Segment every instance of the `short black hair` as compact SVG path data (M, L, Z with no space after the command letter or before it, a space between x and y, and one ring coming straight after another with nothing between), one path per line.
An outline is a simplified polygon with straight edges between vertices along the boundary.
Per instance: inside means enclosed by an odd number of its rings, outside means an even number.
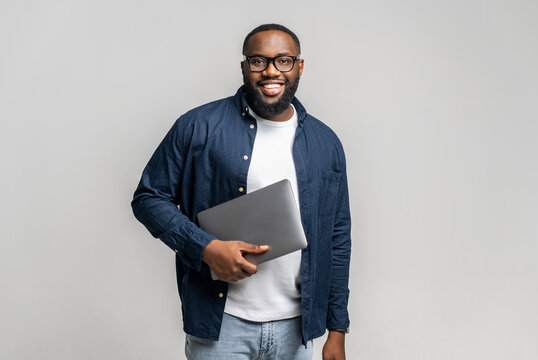
M242 50L244 56L246 55L246 51L248 40L254 35L262 31L277 30L284 32L290 35L297 46L300 54L301 51L300 42L297 36L289 29L283 25L271 23L272 24L264 24L259 26L254 29L245 37Z

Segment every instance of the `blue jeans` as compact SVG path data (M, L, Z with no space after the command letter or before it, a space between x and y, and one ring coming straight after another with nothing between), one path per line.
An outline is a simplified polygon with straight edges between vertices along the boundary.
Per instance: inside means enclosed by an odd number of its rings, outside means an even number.
M272 359L287 360L311 360L313 343L309 341L306 348L302 343L301 336L301 316L290 319L266 322L251 322L224 313L219 341L215 341L204 339L187 334L185 344L185 353L188 360L211 360L215 359L238 360L268 360Z

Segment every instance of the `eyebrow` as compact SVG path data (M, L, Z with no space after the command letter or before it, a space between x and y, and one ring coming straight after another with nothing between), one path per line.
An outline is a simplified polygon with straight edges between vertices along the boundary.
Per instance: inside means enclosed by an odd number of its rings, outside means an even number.
M281 52L283 53L279 53L274 57L285 56L297 56L292 54L288 52ZM259 53L254 53L256 54L246 55L245 56L253 57L258 56L265 57L269 57L269 56Z

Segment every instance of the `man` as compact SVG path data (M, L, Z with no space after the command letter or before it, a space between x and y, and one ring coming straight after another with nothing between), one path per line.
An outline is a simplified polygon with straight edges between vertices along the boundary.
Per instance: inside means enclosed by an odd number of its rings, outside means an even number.
M209 103L188 112L179 118L157 149L144 171L132 203L134 214L154 235L175 251L178 286L182 304L184 329L186 333L186 354L189 359L312 359L312 339L321 336L328 329L329 335L323 349L323 359L345 359L344 339L349 323L347 308L349 263L351 247L349 206L344 152L335 134L325 125L310 115L294 96L305 63L300 57L300 43L295 34L281 25L269 24L259 26L248 34L244 41L241 67L244 83L235 96ZM221 241L197 227L196 218L198 212L283 179L289 179L292 184L308 243L308 248L256 266L245 259L243 253L263 253L268 248L237 241ZM210 268L220 280L211 280Z

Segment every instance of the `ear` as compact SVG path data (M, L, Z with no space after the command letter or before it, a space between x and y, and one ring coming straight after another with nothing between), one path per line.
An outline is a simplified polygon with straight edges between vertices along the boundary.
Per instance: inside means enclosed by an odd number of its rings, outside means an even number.
M245 74L244 65L244 61L241 61L240 64L243 77Z
M299 76L301 76L302 75L304 63L304 59L299 59Z

